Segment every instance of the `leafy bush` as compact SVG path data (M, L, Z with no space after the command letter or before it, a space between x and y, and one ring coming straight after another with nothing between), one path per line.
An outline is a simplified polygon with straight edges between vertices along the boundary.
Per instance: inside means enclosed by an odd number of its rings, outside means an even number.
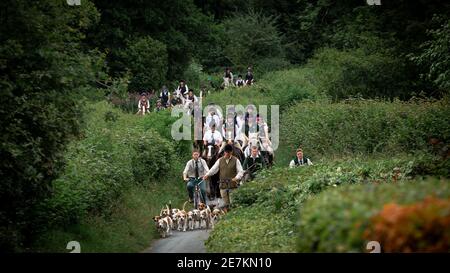
M316 100L325 97L319 93L314 81L314 70L307 68L296 68L287 70L270 72L265 74L261 79L257 78L259 74L255 74L256 84L250 87L238 88L232 88L231 92L220 92L214 93L206 97L205 104L210 103L214 103L220 105L224 110L226 105L241 105L245 106L250 104L259 105L279 105L282 111L297 101L306 100Z
M275 18L265 16L262 14L251 11L248 13L233 16L223 22L225 29L227 38L225 41L227 45L224 49L226 57L233 63L235 69L242 69L252 65L256 67L259 61L269 58L284 59L284 49L281 43L281 37L275 25L276 23Z
M191 142L187 140L175 141L171 135L171 131L173 123L179 118L175 117L172 117L170 110L153 113L145 116L138 123L140 127L141 125L145 131L150 129L154 130L161 136L166 140L170 141L174 148L174 152L178 155L183 155L181 158L184 156L189 156L190 158L191 146L192 146Z
M231 253L254 252L264 252L268 253L281 252L293 252L292 243L295 239L295 234L292 225L286 225L286 221L289 221L284 214L269 214L259 207L251 207L236 211L231 211L216 225L214 230L210 235L205 244L208 252L212 252L219 253L224 252Z
M348 98L354 96L360 96L366 98L395 98L408 99L411 95L408 73L405 65L402 60L390 54L383 52L373 53L368 53L363 49L358 49L345 51L341 51L334 49L325 48L318 51L307 64L315 70L317 80L318 88L328 96L335 101Z
M361 184L381 184L400 183L400 181L408 181L415 176L430 175L440 172L441 159L423 155L412 159L407 157L384 159L353 158L349 160L341 159L330 162L316 161L315 165L296 169L276 168L261 171L255 180L245 184L232 193L233 207L232 211L215 229L207 243L208 250L215 251L262 252L295 251L295 240L293 240L298 209L308 200L323 192L331 191L344 185ZM231 237L238 238L241 242L229 240L229 234L238 227L242 230L238 234ZM277 219L277 225L266 223L266 219ZM334 221L331 214L328 221Z
M291 65L286 59L274 57L268 57L266 58L260 59L254 62L253 71L254 73L259 75L263 75L268 72L280 71L290 69ZM243 77L245 77L245 73L242 73Z
M184 73L183 78L188 83L189 88L194 90L194 93L198 95L199 91L195 89L199 88L203 72L203 69L201 65L195 62L191 62L188 67Z
M450 59L448 51L450 36L450 18L447 17L435 16L433 18L434 23L439 25L439 27L427 31L431 39L422 44L420 53L415 56L411 54L412 59L419 67L425 67L427 71L424 75L427 79L432 80L444 93L449 94L450 86Z
M389 182L394 182L410 178L416 176L422 176L445 173L447 172L442 168L442 159L427 155L423 155L412 158L404 157L396 158L392 158L388 160L376 159L365 161L361 158L356 158L348 160L336 160L331 162L317 161L314 165L303 168L288 169L282 168L267 169L260 172L255 181L244 185L239 189L233 197L234 204L239 207L245 207L256 204L260 204L266 207L266 210L286 208L291 210L311 195L317 194L328 188L335 187L345 184L352 184L372 182L382 183Z
M380 212L371 218L371 224L364 234L364 239L377 241L382 245L383 252L447 252L450 247L450 199L444 200L429 196L423 201L409 205L403 206L393 203L385 204Z
M138 123L139 119L132 115L125 115L104 102L88 105L86 110L89 114L85 130L85 138L70 145L65 157L67 164L63 174L53 182L53 194L41 204L38 213L42 224L43 232L48 227L66 226L77 223L88 215L108 215L124 190L129 188L136 184L148 184L150 179L153 179L168 171L171 166L176 163L173 156L173 145L153 131L144 131Z
M129 90L136 91L148 90L150 88L156 89L164 83L168 69L168 54L165 44L154 39L149 36L145 36L129 42L127 49L122 52L123 57L127 64L133 76L129 86Z
M99 14L92 2L88 2L76 9L70 9L58 2L49 0L35 2L6 0L1 2L2 14L9 14L0 26L1 39L0 48L0 87L1 91L0 100L0 142L0 177L0 251L14 251L29 244L35 236L36 224L35 207L50 194L51 183L61 172L64 165L63 154L69 141L79 136L82 123L81 109L74 94L92 89L89 85L96 81L103 74L104 62L102 54L95 50L82 50L82 42L87 29L99 19Z
M132 167L135 181L142 183L149 183L149 181L154 181L156 178L161 179L161 175L167 173L171 170L175 160L174 150L170 142L160 137L158 133L147 129L137 140L133 145L133 147L135 154L132 158Z
M306 202L300 210L299 215L297 245L297 251L302 252L365 252L368 237L364 237L364 233L372 224L371 219L380 212L384 205L393 202L397 204L405 205L420 201L431 195L441 199L448 199L450 195L449 181L427 180L422 181L406 181L397 183L381 184L372 183L364 185L349 185L333 190L328 190ZM439 227L425 218L421 224ZM421 242L434 243L434 239L427 238ZM447 208L439 218L449 214ZM368 240L376 240L381 234L377 233L375 237ZM424 228L418 227L417 231L425 232ZM401 235L407 237L408 232ZM394 251L406 250L398 248ZM398 227L399 230L407 227ZM431 218L434 214L428 214Z
M300 103L287 110L280 123L280 135L281 145L287 147L294 147L303 146L307 154L314 157L325 156L330 157L344 155L380 153L386 154L424 152L430 152L434 151L447 158L446 150L450 141L450 108L447 101L430 101L422 100L406 102L397 101L392 103L378 101L350 100L345 102L336 104L316 103ZM436 143L432 143L433 138Z

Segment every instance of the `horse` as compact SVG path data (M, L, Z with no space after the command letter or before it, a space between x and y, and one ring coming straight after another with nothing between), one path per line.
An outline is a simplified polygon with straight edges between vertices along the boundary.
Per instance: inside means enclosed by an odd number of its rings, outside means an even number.
M194 149L198 150L200 155L203 155L204 149L204 144L202 139L203 131L203 126L205 122L205 117L202 116L200 119L196 120L194 114L194 127L193 125L194 131L194 138L198 138L193 140L193 149ZM200 125L199 126L199 127L196 126Z
M139 100L138 109L137 115L146 115L144 114L149 113L150 104L148 99L144 96L141 96L141 99Z
M146 114L146 113L150 113L149 112L148 106L147 108L146 105L141 105L140 109L139 110L136 114L138 115L142 115L142 116Z
M273 166L273 155L267 151L262 151L260 152L261 154L262 160L263 160L266 167L269 168Z
M209 144L204 148L203 157L207 163L208 167L211 168L216 162L218 158L218 154L219 148L217 145ZM207 194L210 200L214 199L215 198L220 198L219 179L219 175L218 173L209 178L209 183L207 183Z
M194 140L193 143L193 149L198 150L200 155L203 155L204 151L204 145L202 140Z
M250 147L255 146L257 146L260 152L261 157L264 162L266 167L272 167L273 165L274 158L272 150L269 143L267 141L263 141L261 138L257 137L258 138L253 138L249 140L247 144L243 149L243 156L244 158L249 155L250 155Z

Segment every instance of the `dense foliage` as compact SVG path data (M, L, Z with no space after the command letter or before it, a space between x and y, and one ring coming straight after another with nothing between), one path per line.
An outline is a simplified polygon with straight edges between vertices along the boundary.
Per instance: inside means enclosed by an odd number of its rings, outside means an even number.
M385 154L412 153L419 151L431 151L447 158L450 139L450 108L447 101L439 101L415 100L408 102L397 101L392 103L388 103L381 101L359 100L350 100L344 103L335 104L321 103L301 103L290 108L284 115L280 125L280 138L284 147L305 147L305 151L312 156L323 156L330 157L344 155L381 153Z
M393 184L392 188L402 181L413 184L412 178L436 174L441 174L448 177L448 164L443 166L442 158L421 155L414 158L406 156L388 159L370 159L359 157L351 159L343 158L332 161L316 161L314 166L304 167L295 169L277 168L261 172L255 180L245 184L232 195L236 209L228 214L225 220L218 224L208 240L206 245L209 251L216 252L230 251L235 252L296 252L295 237L302 239L298 232L296 220L299 215L302 220L303 206L316 198L318 194L327 194L347 185L360 184L368 185L373 184ZM337 222L333 216L339 211L342 215L347 215L345 208L341 201L332 202L323 197L323 203L330 207L337 206L335 210L326 213L318 209L315 217L323 223L332 223ZM422 186L411 189L411 195L419 197ZM441 184L427 187L426 189L438 191L443 190ZM358 199L362 201L372 193L368 192L366 196L360 193ZM343 197L348 205L355 199ZM353 226L337 221L342 225L349 228ZM340 190L344 194L349 190ZM333 246L337 246L339 242L334 242ZM406 190L401 193L407 194Z
M256 86L207 95L206 101L221 104L251 104L280 105L282 125L281 163L285 165L291 148L302 144L313 159L329 155L338 158L343 154L351 156L412 152L442 159L429 174L448 176L449 124L448 103L449 81L449 2L444 0L384 1L381 6L368 6L365 1L347 0L297 1L185 0L132 1L84 0L80 6L69 6L65 0L51 1L4 0L0 4L0 129L0 177L0 250L15 251L25 248L49 225L70 225L80 221L86 214L107 215L126 187L134 182L146 184L168 170L172 160L182 158L190 148L187 142L175 143L170 136L170 126L174 119L168 112L149 115L138 121L103 104L88 104L100 108L90 113L84 105L87 100L98 100L107 95L109 101L127 111L136 112L137 91L159 89L164 83L172 91L180 79L185 78L189 87L219 90L224 66L230 66L235 74L243 74L248 66L254 66ZM352 101L354 97L378 101Z
M445 17L435 16L432 21L439 26L436 27L427 31L431 39L425 42L421 46L421 52L416 56L411 57L418 65L426 68L424 75L427 79L433 81L435 85L439 87L441 92L448 94L450 87L450 57L448 53L450 36L450 19Z
M277 70L283 67L285 53L281 43L282 38L275 25L275 19L271 17L266 17L259 13L251 12L248 14L239 14L224 21L224 25L227 39L224 50L225 55L231 62L235 68L242 69L246 68L251 65L259 68L259 70ZM262 69L261 65L268 62L272 59L271 66Z
M446 200L450 197L449 180L439 181L418 181L379 185L375 184L346 186L332 191L324 192L305 204L300 211L299 230L297 244L297 251L302 252L365 252L367 242L379 239L383 250L389 252L422 252L429 251L446 252L450 243L448 235L448 214L449 204L445 201L438 202L430 207L421 205L424 199L434 198ZM387 227L380 227L391 219L399 217L398 222L387 231ZM396 240L387 241L390 237L382 236L387 232L396 235ZM405 206L403 210L392 207L392 203ZM413 208L412 212L403 211L408 207ZM391 210L388 217L385 210ZM375 229L380 229L375 233L371 233Z
M364 238L378 241L383 247L383 252L445 252L449 250L450 246L450 214L448 210L450 207L450 199L440 199L434 196L429 196L422 201L409 205L402 206L395 203L385 204L380 212L372 217L369 228L365 231Z
M97 215L108 215L123 191L138 184L147 185L151 182L161 178L161 174L166 173L174 165L173 146L156 132L151 130L144 130L133 117L124 115L105 103L98 103L89 106L90 112L85 131L85 138L70 145L65 157L67 162L63 175L54 181L53 195L41 204L38 211L43 222L41 228L46 228L77 223L89 213Z
M83 93L92 91L90 84L102 76L104 69L103 56L94 50L82 48L82 41L89 26L98 21L99 15L93 4L88 2L78 9L72 9L61 1L46 0L37 2L21 1L2 1L0 5L1 15L0 34L0 117L0 155L1 159L0 168L1 183L0 188L0 249L12 250L24 242L29 242L34 235L36 215L35 207L42 199L49 195L53 180L60 174L64 164L63 156L67 142L78 135L82 114L76 99Z
M150 87L161 86L165 81L168 68L168 59L166 45L148 36L145 36L129 42L127 49L122 52L124 60L133 76L130 83L129 88L130 90L139 91L146 90Z

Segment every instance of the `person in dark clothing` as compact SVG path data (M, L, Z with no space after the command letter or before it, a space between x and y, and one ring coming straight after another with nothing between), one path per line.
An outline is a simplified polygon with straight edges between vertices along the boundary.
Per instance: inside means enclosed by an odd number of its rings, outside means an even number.
M227 67L224 74L224 88L226 88L230 86L230 85L234 85L233 77L233 73L232 73L230 68Z
M244 80L242 79L242 75L238 75L238 78L236 82L236 86L239 87L243 87L245 84Z
M187 85L186 84L184 80L180 80L180 83L176 90L177 94L180 96L186 97L188 93L189 90Z
M289 165L290 168L294 168L299 166L312 165L313 165L310 159L306 157L303 156L303 152L302 148L298 148L296 152L296 157L293 159L291 161Z
M245 78L245 84L249 86L253 84L254 82L254 78L253 74L251 70L248 70L248 71Z
M163 107L168 107L169 101L170 93L166 86L164 85L159 95L159 100L160 98Z
M257 146L252 146L251 149L251 154L247 157L245 159L243 164L243 168L245 172L243 181L248 181L254 179L255 176L258 171L264 168L265 168L265 164L262 158L259 153L259 150Z

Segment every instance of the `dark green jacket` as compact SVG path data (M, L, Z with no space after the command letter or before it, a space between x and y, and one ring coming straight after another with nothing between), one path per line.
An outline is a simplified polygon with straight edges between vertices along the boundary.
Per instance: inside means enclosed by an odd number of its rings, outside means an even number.
M244 171L248 169L249 169L250 174L253 174L259 170L265 167L264 161L260 155L254 159L251 155L247 157L246 157L242 166Z

